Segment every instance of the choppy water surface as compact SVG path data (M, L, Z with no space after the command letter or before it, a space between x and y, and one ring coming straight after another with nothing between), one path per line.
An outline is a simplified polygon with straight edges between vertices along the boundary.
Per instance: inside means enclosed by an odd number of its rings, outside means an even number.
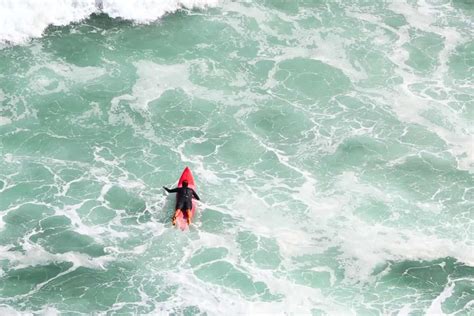
M474 87L474 4L471 0L381 1L168 1L127 6L119 1L47 1L40 6L34 1L3 1L0 63L0 313L31 312L89 312L205 314L346 314L371 315L472 314L474 309ZM185 165L192 167L202 200L192 229L184 233L171 228L172 199L163 194L162 185L173 186Z

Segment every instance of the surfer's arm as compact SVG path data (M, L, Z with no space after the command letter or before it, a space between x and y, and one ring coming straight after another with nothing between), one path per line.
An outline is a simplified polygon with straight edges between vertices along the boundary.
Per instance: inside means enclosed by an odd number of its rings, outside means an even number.
M176 193L178 190L178 188L170 189L164 186L162 187L169 193Z
M200 200L199 196L197 194L194 190L192 190L193 196L196 200Z

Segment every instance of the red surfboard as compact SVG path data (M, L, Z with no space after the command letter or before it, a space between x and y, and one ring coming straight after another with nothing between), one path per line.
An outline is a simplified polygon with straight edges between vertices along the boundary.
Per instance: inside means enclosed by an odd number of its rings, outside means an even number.
M186 167L183 172L178 182L178 187L182 187L182 182L186 180L188 183L188 187L193 188L191 189L196 190L195 182L191 171L188 167ZM186 218L186 214L185 216L182 211L178 213L176 219L176 224L181 230L185 230L188 226ZM196 207L196 201L193 197L192 201L191 218L192 219L193 218L195 213Z

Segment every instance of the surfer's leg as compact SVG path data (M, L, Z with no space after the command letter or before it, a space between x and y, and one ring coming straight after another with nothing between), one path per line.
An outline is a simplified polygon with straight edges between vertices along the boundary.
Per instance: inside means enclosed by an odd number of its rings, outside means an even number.
M187 218L187 224L190 225L191 221L191 210L189 209L186 210Z
M180 209L176 209L176 210L173 216L172 220L172 224L175 225L176 223L176 218L178 214L178 212L182 212L181 211Z

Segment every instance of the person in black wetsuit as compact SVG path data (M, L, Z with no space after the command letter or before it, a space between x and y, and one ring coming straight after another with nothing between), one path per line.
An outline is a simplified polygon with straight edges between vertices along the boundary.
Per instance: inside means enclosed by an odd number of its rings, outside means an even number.
M178 187L173 189L170 189L164 186L162 187L169 193L177 193L177 198L176 209L172 220L172 224L175 225L176 223L176 219L178 212L185 212L187 216L187 222L189 226L191 219L192 200L193 196L196 200L201 200L197 194L193 189L188 187L188 181L182 181L182 187Z

